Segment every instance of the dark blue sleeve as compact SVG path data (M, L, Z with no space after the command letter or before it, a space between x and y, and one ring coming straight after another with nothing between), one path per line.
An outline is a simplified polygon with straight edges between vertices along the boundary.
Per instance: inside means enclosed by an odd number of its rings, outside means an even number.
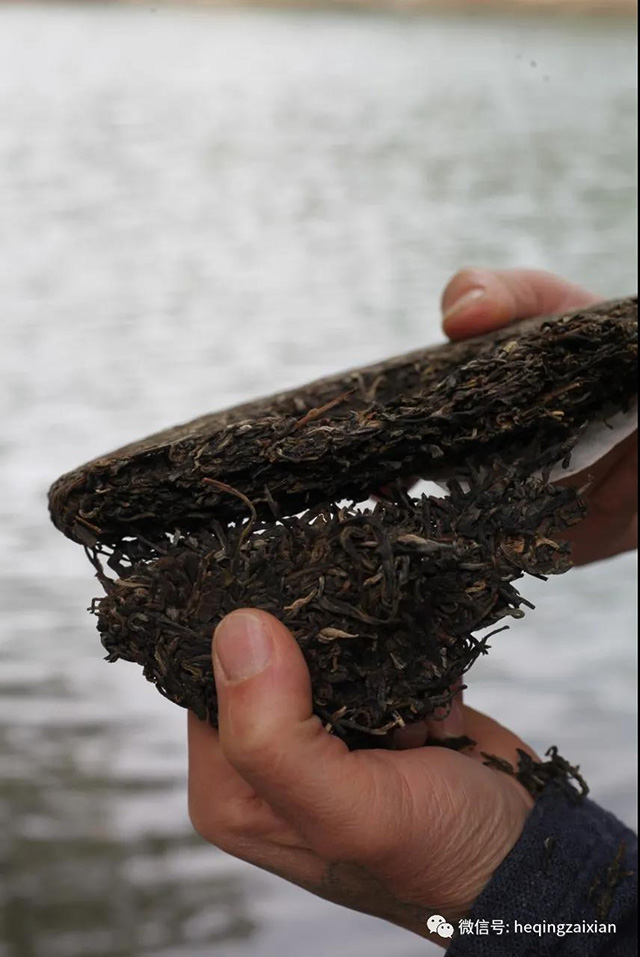
M549 785L534 806L521 838L476 903L468 922L461 922L460 929L447 953L448 957L626 957L637 954L637 837L612 815L588 800L576 804L554 785Z

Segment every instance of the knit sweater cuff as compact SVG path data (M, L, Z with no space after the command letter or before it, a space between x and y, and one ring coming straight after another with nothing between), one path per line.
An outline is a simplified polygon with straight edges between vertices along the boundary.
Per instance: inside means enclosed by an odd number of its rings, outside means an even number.
M495 873L490 883L477 901L468 919L460 922L458 931L447 953L448 957L609 957L627 957L637 953L637 837L612 815L588 800L575 804L555 784L550 784L535 804L519 841Z

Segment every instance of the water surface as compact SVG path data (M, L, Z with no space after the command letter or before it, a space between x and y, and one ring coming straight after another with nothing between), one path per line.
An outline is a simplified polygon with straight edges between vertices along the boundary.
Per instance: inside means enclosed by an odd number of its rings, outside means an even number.
M0 8L0 570L0 957L280 957L284 954L417 957L432 952L423 942L387 925L343 911L220 854L191 835L185 807L185 715L144 683L134 665L106 666L87 606L97 590L84 555L49 526L44 506L47 487L58 474L117 445L202 412L440 339L437 298L447 277L464 262L551 268L610 296L635 289L635 38L630 22L575 20L224 12L190 8L3 4ZM624 557L525 591L540 607L494 642L494 654L475 668L468 699L515 729L539 750L553 743L582 766L597 799L630 822L634 817L635 558Z

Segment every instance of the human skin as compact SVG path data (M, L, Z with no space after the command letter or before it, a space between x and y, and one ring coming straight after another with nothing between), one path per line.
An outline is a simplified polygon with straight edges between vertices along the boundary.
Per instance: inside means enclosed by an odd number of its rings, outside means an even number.
M465 915L497 867L518 840L533 801L514 778L484 766L481 750L517 763L517 747L526 747L516 736L487 717L465 707L463 714L466 732L478 745L464 754L440 747L350 752L340 739L327 733L313 709L309 672L299 647L287 628L267 613L250 609L233 612L218 626L212 647L219 712L219 731L189 714L189 806L192 823L201 835L224 851L276 874L338 904L385 919L430 939L425 921L435 912L453 923Z
M189 811L194 826L205 839L227 852L346 907L382 918L444 946L446 942L429 934L426 921L437 912L452 923L465 916L521 834L533 801L516 780L484 764L483 751L517 764L517 748L533 753L517 736L491 719L463 705L460 693L448 719L419 723L396 734L396 749L350 752L342 741L326 732L313 710L309 673L299 647L285 626L265 612L247 609L233 612L217 626L212 650L219 709L219 731L189 714ZM465 269L451 280L443 296L444 330L453 339L479 334L523 317L588 305L598 298L547 274L528 271L489 272ZM637 445L627 441L592 472L588 515L572 539L576 562L596 561L635 546ZM477 746L462 753L441 747L421 747L428 740L465 733ZM584 484L587 476L571 479Z
M561 313L595 304L603 299L548 272L527 269L489 270L468 268L457 272L447 285L442 296L443 328L448 337L455 341L494 331L516 321L536 316ZM586 472L577 473L561 484L573 485L581 490L588 510L585 519L564 534L571 543L573 563L578 566L600 561L637 548L637 522L638 440L636 431ZM402 747L422 746L429 737L463 733L461 718L462 693L454 701L450 713L443 721L420 723L396 733L397 744Z
M456 274L446 287L442 298L444 331L453 341L492 331L519 319L562 312L596 303L602 298L546 272L520 269L494 271L477 269L465 269ZM578 566L609 558L637 547L637 493L638 445L637 431L586 472L578 473L565 483L583 489L588 511L585 519L566 535L573 545L573 561Z

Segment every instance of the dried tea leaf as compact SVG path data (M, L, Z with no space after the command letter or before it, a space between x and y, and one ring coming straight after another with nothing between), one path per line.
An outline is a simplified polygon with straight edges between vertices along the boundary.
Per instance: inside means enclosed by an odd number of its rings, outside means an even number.
M163 694L216 725L217 704L210 657L211 633L221 618L236 607L259 607L282 618L301 646L311 673L315 711L329 729L352 747L381 746L390 730L428 716L451 701L454 686L489 645L474 634L532 607L514 586L526 573L540 577L566 572L572 562L561 534L585 513L576 491L548 484L551 468L569 465L575 441L595 422L632 409L636 394L637 300L629 298L551 320L531 320L487 337L418 352L210 416L164 432L91 462L55 483L50 492L51 518L66 535L84 545L106 595L92 605L109 661L135 660ZM407 477L452 475L447 498L411 498L406 491ZM386 496L373 508L341 507L340 500L360 501L383 486Z

